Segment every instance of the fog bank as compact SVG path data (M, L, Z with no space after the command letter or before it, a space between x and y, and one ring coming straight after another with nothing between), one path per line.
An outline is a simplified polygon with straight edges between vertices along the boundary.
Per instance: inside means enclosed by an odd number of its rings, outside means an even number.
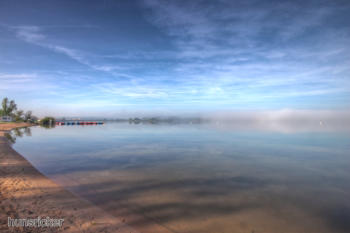
M210 121L217 127L223 129L240 129L265 130L289 133L298 132L339 131L350 132L350 111L339 111L317 110L298 110L284 109L286 110L266 111L233 112L220 112L214 113L209 116Z

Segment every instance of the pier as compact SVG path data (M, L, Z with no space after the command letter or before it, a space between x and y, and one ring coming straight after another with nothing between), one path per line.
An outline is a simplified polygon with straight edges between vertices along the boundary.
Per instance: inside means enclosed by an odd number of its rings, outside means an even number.
M57 120L56 125L60 126L65 125L103 125L104 123L105 122L95 121L58 121Z

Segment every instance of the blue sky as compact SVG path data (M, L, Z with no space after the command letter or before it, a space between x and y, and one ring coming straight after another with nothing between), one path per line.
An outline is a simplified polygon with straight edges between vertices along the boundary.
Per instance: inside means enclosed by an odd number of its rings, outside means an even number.
M174 115L178 112L193 112L251 110L302 109L349 109L350 91L350 1L239 1L229 0L207 1L162 1L158 0L130 1L51 1L30 1L0 0L0 97L6 96L17 101L19 106L25 110L31 109L39 115L76 115L113 116L118 114L161 113Z

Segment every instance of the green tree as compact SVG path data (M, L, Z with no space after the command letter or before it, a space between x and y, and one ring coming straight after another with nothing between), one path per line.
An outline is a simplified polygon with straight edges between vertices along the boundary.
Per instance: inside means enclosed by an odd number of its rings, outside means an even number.
M54 126L55 124L55 118L51 117L44 117L44 118L40 120L40 125L49 127L50 126Z
M24 116L24 121L27 122L31 121L32 117L32 111L27 111Z
M5 97L2 101L2 106L1 115L6 116L4 115L10 116L14 116L13 112L16 110L17 110L17 106L14 100L9 101L7 97Z
M38 117L32 115L30 120L28 121L31 123L37 123L38 121Z
M2 115L6 115L6 114L8 110L7 111L8 107L8 99L6 96L2 101L2 106L1 113Z
M38 118L32 115L32 111L27 111L25 114L23 110L17 110L17 105L14 100L8 101L10 100L6 97L2 99L0 111L0 116L8 116L12 117L15 121L23 121L32 123L36 123L38 119Z
M22 110L17 110L14 115L15 121L23 121L23 117L24 111Z

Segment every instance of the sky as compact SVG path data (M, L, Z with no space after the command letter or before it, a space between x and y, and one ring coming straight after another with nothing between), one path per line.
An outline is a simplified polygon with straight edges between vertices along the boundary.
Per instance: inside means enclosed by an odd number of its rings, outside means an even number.
M347 110L350 106L350 1L330 0L277 1L271 0L248 1L220 0L196 1L134 0L126 1L108 0L100 1L76 0L72 1L46 0L38 1L0 0L0 98L7 97L15 100L20 108L33 111L37 115L72 116L111 116L139 114L156 114L197 113L221 111L238 111L294 109L305 110Z

